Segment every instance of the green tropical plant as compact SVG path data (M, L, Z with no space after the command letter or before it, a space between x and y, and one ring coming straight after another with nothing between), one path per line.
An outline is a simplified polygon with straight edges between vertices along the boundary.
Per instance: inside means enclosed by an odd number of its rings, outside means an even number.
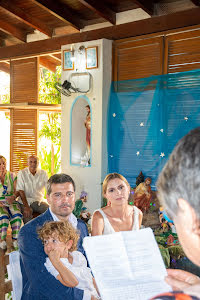
M56 72L54 73L44 68L41 68L40 70L40 74L39 93L39 102L51 104L60 104L61 102L61 93L55 88L55 84L57 83L61 83L61 66L57 67Z
M51 165L51 160L52 154L51 150L49 151L45 148L47 147L42 147L39 154L39 158L41 163L41 168L47 171L49 178L52 174ZM60 145L57 149L56 153L54 155L54 173L58 173L60 169Z
M54 113L52 112L47 114L47 118L43 122L42 127L39 132L39 136L40 138L44 137L49 140L50 140L51 144L51 149L48 153L43 147L40 151L41 160L41 164L46 171L48 172L49 176L55 173L59 170L60 166L60 155L58 155L58 148L60 152L61 138L61 113ZM55 74L43 68L41 70L41 78L39 88L39 102L51 104L61 104L61 95L55 87L55 84L61 80L61 67L57 67ZM55 151L55 147L58 146L56 154ZM57 167L59 163L59 168Z

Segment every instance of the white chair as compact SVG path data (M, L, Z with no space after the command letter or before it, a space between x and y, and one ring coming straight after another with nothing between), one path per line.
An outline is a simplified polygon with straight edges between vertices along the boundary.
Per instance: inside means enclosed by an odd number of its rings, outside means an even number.
M14 251L8 254L5 254L3 250L0 249L0 299L5 299L5 295L9 292L11 291L12 293L12 299L15 300L19 300L21 299L22 289L22 278L20 266L20 260L19 251ZM7 265L8 276L8 280L5 279L6 271L6 267Z
M20 265L20 258L19 251L14 251L10 253L9 254L9 265L7 266L8 274L8 280L9 278L12 282L12 300L19 300L21 299L22 291L22 277Z

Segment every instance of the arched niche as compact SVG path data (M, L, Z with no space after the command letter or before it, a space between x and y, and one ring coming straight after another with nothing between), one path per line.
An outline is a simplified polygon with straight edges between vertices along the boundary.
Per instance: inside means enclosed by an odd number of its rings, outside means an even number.
M92 115L90 102L88 98L84 95L76 97L72 105L71 112L70 139L70 165L77 165L87 167L91 167L91 144L92 122Z

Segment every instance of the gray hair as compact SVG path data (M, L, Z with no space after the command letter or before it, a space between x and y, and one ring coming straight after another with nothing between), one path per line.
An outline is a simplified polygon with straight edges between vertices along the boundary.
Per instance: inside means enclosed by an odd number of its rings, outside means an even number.
M72 184L75 192L75 184L73 180L69 175L62 173L58 174L55 174L50 177L47 183L47 195L50 195L52 190L51 188L52 184L60 184L65 183L67 182Z
M192 206L200 220L200 127L192 130L178 142L178 143L171 154L169 159L162 171L158 179L157 183L158 197L169 217L173 219L176 215L178 209L177 200L181 198L185 200Z
M39 164L39 157L33 154L32 154L28 156L27 160L28 162L30 158L36 158L36 159Z

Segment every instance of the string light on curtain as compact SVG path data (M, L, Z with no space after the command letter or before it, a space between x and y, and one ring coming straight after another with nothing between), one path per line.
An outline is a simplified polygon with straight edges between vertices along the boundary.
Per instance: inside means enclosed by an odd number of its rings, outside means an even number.
M140 79L113 82L110 95L108 114L108 173L116 172L122 173L128 180L133 187L137 177L141 170L144 174L152 179L152 187L155 188L157 177L177 142L181 137L200 124L200 70L194 70L192 71L156 76Z

